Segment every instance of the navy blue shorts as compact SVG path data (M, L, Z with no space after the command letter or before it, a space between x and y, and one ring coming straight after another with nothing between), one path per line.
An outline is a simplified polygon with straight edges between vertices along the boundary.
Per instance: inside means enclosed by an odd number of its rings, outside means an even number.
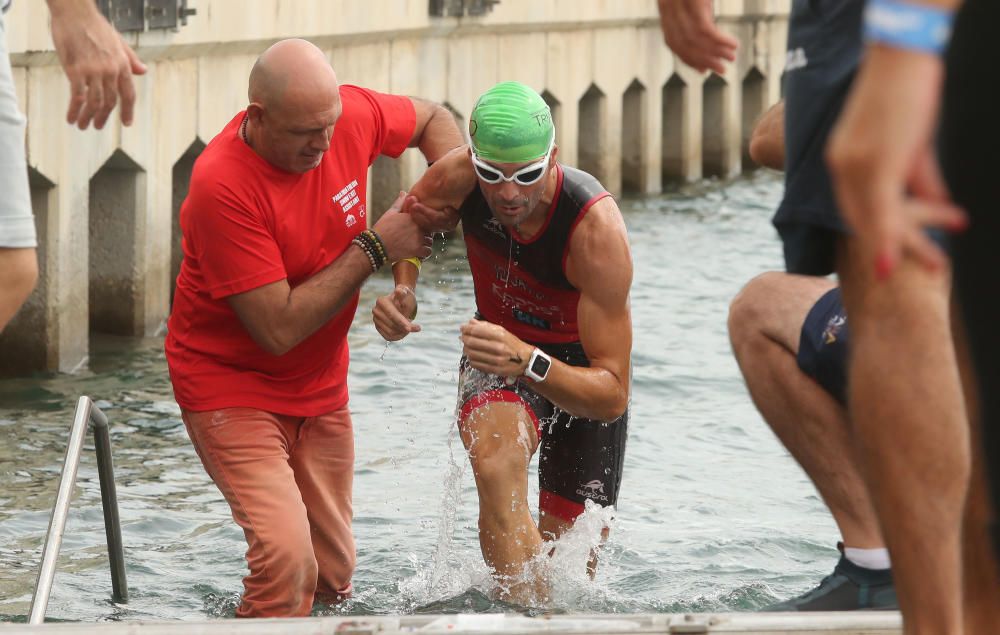
M829 291L820 298L808 313L801 330L799 350L797 360L799 368L816 381L832 396L845 407L847 402L847 372L849 341L849 332L846 312L842 303L839 287Z

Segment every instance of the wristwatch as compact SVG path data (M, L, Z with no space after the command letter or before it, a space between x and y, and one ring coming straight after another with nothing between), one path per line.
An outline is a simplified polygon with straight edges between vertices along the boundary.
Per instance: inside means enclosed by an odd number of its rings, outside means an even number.
M551 357L544 352L540 348L535 348L532 353L527 366L524 372L525 376L537 382L541 382L545 380L552 365Z

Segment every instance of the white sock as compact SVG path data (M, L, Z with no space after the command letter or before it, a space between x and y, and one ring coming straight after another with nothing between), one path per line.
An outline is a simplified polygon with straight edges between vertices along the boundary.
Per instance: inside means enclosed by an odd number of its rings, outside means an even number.
M891 568L891 563L889 553L886 548L866 549L845 547L844 554L849 561L863 568L875 570L883 570Z

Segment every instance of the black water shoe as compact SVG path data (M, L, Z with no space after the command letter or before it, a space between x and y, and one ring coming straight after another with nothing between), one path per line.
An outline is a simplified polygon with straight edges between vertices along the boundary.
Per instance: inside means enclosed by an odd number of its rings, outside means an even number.
M766 607L763 611L839 611L862 610L889 610L898 608L896 593L893 583L891 569L878 570L868 569L855 564L842 555L832 574L824 578L817 587L800 596Z

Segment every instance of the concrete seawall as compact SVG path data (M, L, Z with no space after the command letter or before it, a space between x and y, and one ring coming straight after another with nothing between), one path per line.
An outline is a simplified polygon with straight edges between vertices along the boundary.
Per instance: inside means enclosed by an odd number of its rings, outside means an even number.
M177 217L197 155L230 118L246 105L246 77L257 54L279 38L305 36L327 52L341 81L389 92L421 96L447 104L463 125L477 95L497 81L515 78L538 88L553 109L561 160L592 172L614 193L658 194L668 182L738 174L745 165L746 142L752 122L779 97L787 27L788 0L716 0L721 25L741 41L739 57L724 76L700 74L681 64L664 46L653 0L504 0L489 7L486 15L454 17L431 16L435 3L412 0L254 0L187 0L198 12L176 29L154 29L125 35L151 69L138 80L138 103L134 126L124 129L114 120L102 131L78 131L63 122L70 91L52 49L44 2L17 0L5 18L18 96L29 121L27 142L32 199L39 235L40 285L0 339L0 377L43 370L71 371L86 363L90 331L139 336L156 333L164 325L181 256ZM382 210L420 175L424 161L415 150L397 160L379 159L368 174L369 209Z

